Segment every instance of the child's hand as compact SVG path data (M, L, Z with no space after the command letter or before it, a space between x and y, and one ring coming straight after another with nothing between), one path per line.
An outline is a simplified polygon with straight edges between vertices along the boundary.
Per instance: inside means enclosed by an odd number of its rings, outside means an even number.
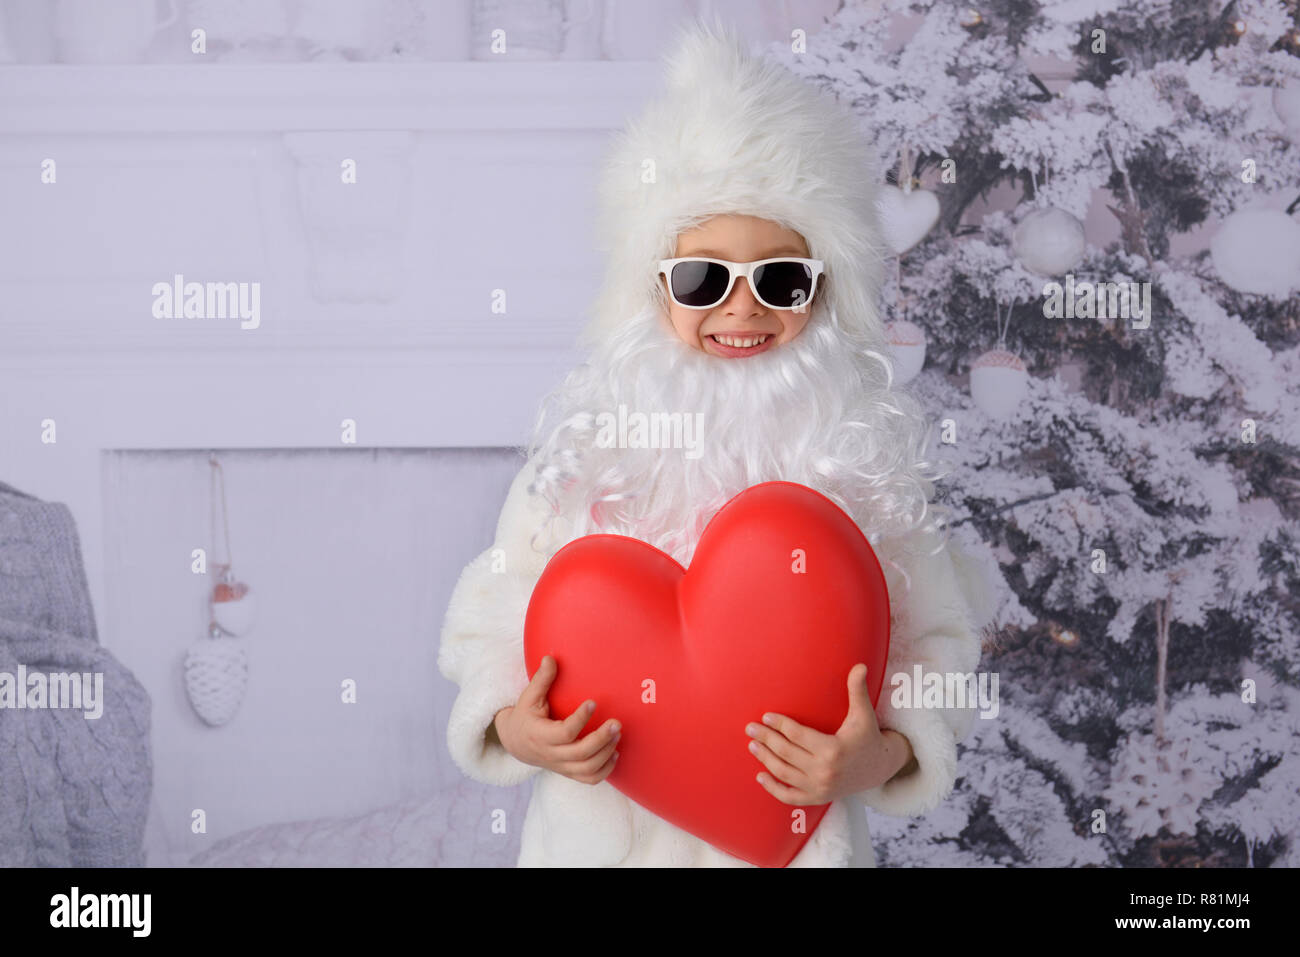
M547 693L559 669L553 657L547 655L514 706L507 707L496 714L494 722L501 743L509 753L522 762L556 772L579 782L594 785L605 779L613 769L619 755L614 749L619 739L620 726L616 720L611 720L581 738L577 738L595 707L595 702L587 701L564 720L551 720Z
M794 805L821 805L847 795L875 787L891 778L911 760L911 748L905 737L895 731L881 732L869 697L866 664L858 664L850 671L848 679L850 706L844 722L834 735L828 735L803 725L786 716L770 713L764 716L765 725L749 724L745 730L751 735L750 749L770 773L759 773L758 780L767 791L784 803Z

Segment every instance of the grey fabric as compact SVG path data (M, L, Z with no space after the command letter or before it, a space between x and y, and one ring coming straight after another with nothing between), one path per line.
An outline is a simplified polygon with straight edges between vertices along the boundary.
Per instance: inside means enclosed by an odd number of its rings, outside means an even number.
M30 671L103 673L103 715L89 720L83 711L57 708L22 709L0 708L0 866L143 866L143 836L152 785L152 764L149 741L150 699L136 677L99 644L75 523L66 505L43 502L0 482L0 672L18 676L20 664Z

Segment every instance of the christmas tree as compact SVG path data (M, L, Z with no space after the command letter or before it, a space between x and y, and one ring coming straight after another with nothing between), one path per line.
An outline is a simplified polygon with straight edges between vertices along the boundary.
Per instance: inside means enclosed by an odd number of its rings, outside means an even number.
M953 534L996 574L999 629L980 668L1000 674L1001 707L962 743L956 791L941 807L920 819L871 816L880 862L887 865L1293 866L1300 863L1300 264L1300 36L1295 1L991 0L971 9L942 2L847 2L824 27L769 51L791 69L833 91L871 130L888 177L881 208L896 266L882 298L898 380L922 400L937 423L933 454L950 468L940 494ZM1082 223L1099 194L1117 220L1118 238L1102 247L1085 243ZM970 207L999 185L1017 189L1017 207L976 216ZM1173 240L1203 224L1212 234L1209 250L1175 255ZM1027 65L1050 58L1065 71L1055 91ZM904 43L893 38L900 23L913 32Z

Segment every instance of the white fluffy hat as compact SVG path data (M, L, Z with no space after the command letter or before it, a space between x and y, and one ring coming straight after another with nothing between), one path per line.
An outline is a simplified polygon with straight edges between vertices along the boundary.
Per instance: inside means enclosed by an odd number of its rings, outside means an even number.
M716 214L734 213L769 219L802 234L812 257L825 261L826 273L814 302L811 321L836 323L852 347L881 349L883 342L877 300L886 248L881 237L876 206L880 177L875 155L856 118L832 97L777 62L751 54L745 43L729 26L697 18L681 30L666 61L666 92L617 135L600 179L597 233L608 259L606 277L583 338L591 346L649 306L663 307L665 300L657 273L658 260L674 256L677 236Z

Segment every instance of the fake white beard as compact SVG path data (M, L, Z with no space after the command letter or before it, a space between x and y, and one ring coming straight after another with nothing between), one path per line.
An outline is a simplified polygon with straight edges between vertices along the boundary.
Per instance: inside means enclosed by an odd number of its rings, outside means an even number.
M914 401L889 389L885 363L872 355L852 355L826 316L816 310L801 333L791 341L750 357L721 359L681 342L660 308L650 306L594 351L543 404L530 452L538 468L531 492L542 495L568 528L540 530L535 542L551 553L572 538L600 532L638 537L688 566L699 535L713 514L733 496L753 485L770 480L794 481L822 492L843 508L872 540L909 531L930 519L931 466L922 459L927 426ZM676 412L679 429L637 428L654 420Z

